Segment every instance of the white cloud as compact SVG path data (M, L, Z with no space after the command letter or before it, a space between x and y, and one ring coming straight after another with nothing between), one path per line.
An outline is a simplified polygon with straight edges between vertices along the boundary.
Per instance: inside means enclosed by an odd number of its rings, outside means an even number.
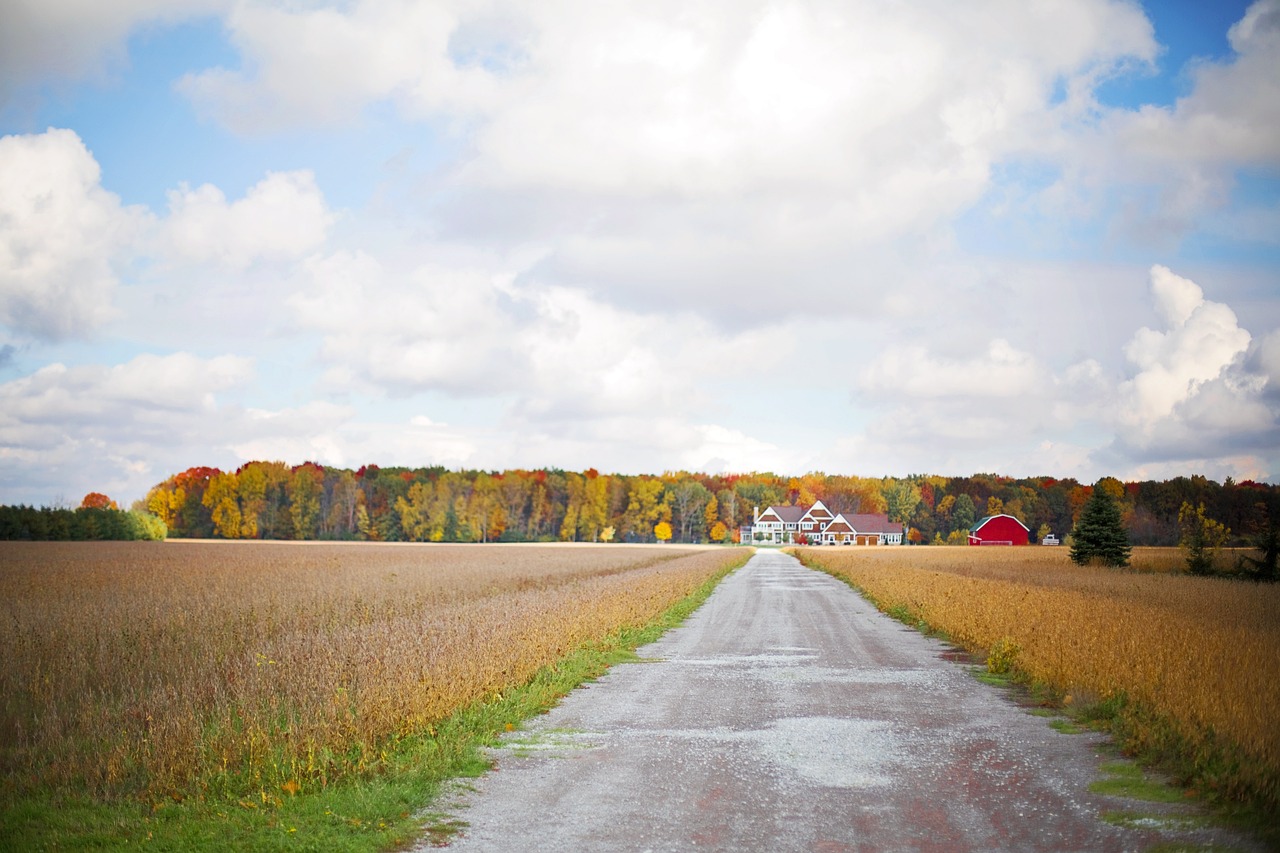
M1255 342L1227 305L1206 299L1200 286L1158 265L1151 270L1152 292L1165 329L1158 331L1143 326L1124 350L1137 372L1117 388L1118 409L1112 422L1116 429L1115 440L1097 453L1098 459L1140 466L1149 473L1178 469L1224 471L1238 477L1253 477L1277 464L1276 448L1280 447L1280 398L1275 361L1276 330Z
M1234 312L1226 305L1205 300L1201 288L1192 281L1175 275L1167 268L1157 265L1151 269L1152 289L1158 312L1166 323L1166 331L1156 331L1146 327L1139 329L1125 349L1126 356L1140 371L1120 389L1127 403L1121 414L1122 421L1144 429L1171 415L1177 406L1195 397L1202 386L1220 376L1242 358L1251 340L1250 334L1239 326Z
M1235 55L1221 61L1197 61L1185 70L1192 84L1190 92L1170 107L1147 104L1137 109L1105 108L1093 103L1057 137L1057 153L1051 157L1064 167L1064 178L1052 187L1049 196L1094 200L1082 208L1091 216L1110 205L1117 206L1117 229L1128 237L1137 236L1149 242L1176 239L1228 204L1240 169L1273 169L1280 164L1280 0L1259 0L1230 31L1228 36ZM1257 211L1252 218L1266 220L1267 211Z
M764 339L750 336L724 336L700 319L689 315L629 313L608 305L585 291L517 281L518 272L495 264L453 268L430 265L400 267L364 254L340 253L307 261L298 292L290 299L302 327L324 334L320 355L330 388L393 396L439 390L458 397L489 397L510 400L509 415L519 421L561 421L662 411L674 414L695 412L711 398L698 390L706 376L724 375L733 356Z
M303 124L330 124L352 120L370 102L391 98L467 111L486 102L492 75L482 66L455 63L450 56L450 39L459 31L464 13L474 20L484 5L444 2L416 2L412 0L359 0L333 8L251 2L238 2L226 21L231 40L240 49L246 70L217 68L186 76L178 86L200 108L233 127L252 132Z
M85 336L112 316L111 299L119 281L111 263L134 238L145 217L137 210L122 207L119 198L101 188L98 163L74 131L51 129L42 134L0 137L0 322L19 333L52 341Z
M71 0L40 0L36 2L6 2L0 34L0 104L4 103L21 83L51 79L67 79L97 72L122 63L125 38L139 26L151 22L174 22L199 15L213 13L230 6L230 0Z
M160 252L177 261L194 264L216 263L235 270L242 270L257 259L289 259L299 257L317 248L322 244L335 217L329 210L311 172L270 173L247 191L243 198L229 203L221 190L209 183L194 189L184 186L168 193L169 212L160 229Z
M859 387L867 393L896 393L919 398L956 398L975 399L1020 397L1044 391L1048 380L1047 373L1030 353L1019 351L1003 339L993 339L984 354L972 358L952 359L937 358L920 345L904 345L893 347L877 358L860 374Z
M0 386L0 492L5 503L24 501L48 503L60 494L72 502L90 490L107 491L120 499L136 498L163 477L194 464L224 464L231 460L225 447L226 437L239 431L240 409L219 399L220 394L241 390L253 377L252 361L232 354L205 359L186 353L164 355L144 354L122 364L66 366L57 362Z

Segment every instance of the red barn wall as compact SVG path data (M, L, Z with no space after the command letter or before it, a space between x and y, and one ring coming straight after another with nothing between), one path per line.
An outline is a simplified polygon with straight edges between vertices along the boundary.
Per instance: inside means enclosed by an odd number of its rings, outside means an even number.
M993 518L976 531L976 536L984 541L1008 541L1015 545L1029 545L1029 534L1026 528L1011 517L1003 516Z

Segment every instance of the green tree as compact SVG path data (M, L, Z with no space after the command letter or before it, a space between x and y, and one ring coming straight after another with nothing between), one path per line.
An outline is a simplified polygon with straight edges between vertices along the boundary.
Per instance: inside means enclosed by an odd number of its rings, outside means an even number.
M914 484L908 480L887 480L882 493L887 507L887 515L890 520L906 524L921 501L921 490Z
M951 511L952 527L953 531L968 531L976 521L976 507L972 498L966 493L962 493L956 499Z
M1273 582L1280 581L1280 528L1280 500L1272 499L1267 508L1267 526L1251 540L1253 547L1260 552L1258 557L1243 555L1239 561L1241 571L1257 582Z
M1108 566L1123 567L1129 564L1130 548L1119 508L1105 488L1095 488L1081 511L1080 517L1073 530L1070 557L1074 563L1083 565L1096 561Z
M1204 503L1193 506L1188 502L1183 502L1179 512L1178 520L1181 533L1180 545L1185 552L1188 569L1192 575L1206 576L1214 574L1214 566L1218 550L1226 543L1229 533L1225 526L1206 515Z

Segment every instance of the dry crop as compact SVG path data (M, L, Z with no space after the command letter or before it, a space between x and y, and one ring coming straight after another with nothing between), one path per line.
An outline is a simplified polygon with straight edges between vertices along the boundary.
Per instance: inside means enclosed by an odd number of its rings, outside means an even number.
M1018 649L1015 665L1030 677L1073 697L1105 700L1119 695L1173 725L1199 765L1227 765L1208 776L1225 793L1280 803L1280 608L1280 587L1168 573L1177 549L1135 549L1133 572L1074 566L1062 549L899 548L850 550L810 549L801 553L806 562L848 579L886 610L902 609L970 649L988 650L1003 642Z
M0 765L9 794L37 790L80 790L99 796L142 794L185 797L207 792L324 784L346 774L376 770L397 737L431 731L431 724L461 707L499 694L585 642L617 629L647 623L736 559L742 552L622 546L486 546L172 542L168 543L0 543Z

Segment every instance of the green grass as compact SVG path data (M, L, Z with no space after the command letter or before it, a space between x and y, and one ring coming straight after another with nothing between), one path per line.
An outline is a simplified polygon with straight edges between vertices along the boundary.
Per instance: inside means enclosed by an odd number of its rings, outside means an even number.
M528 718L547 711L573 688L599 677L615 664L640 661L634 650L677 626L701 604L724 577L747 561L752 553L746 550L738 562L719 573L648 626L621 630L585 645L537 673L527 684L507 691L497 700L468 706L434 725L434 733L402 738L388 745L385 769L376 776L350 780L313 790L260 790L246 797L213 797L179 802L97 801L81 796L53 793L16 797L0 789L0 850L110 850L138 847L168 851L326 851L364 853L404 848L421 839L440 844L464 825L449 817L424 810L447 780L483 774L490 766L481 749Z
M1091 792L1159 803L1180 803L1186 800L1185 793L1163 781L1148 777L1140 767L1128 761L1111 761L1103 764L1099 769L1109 777L1094 782L1088 787Z

